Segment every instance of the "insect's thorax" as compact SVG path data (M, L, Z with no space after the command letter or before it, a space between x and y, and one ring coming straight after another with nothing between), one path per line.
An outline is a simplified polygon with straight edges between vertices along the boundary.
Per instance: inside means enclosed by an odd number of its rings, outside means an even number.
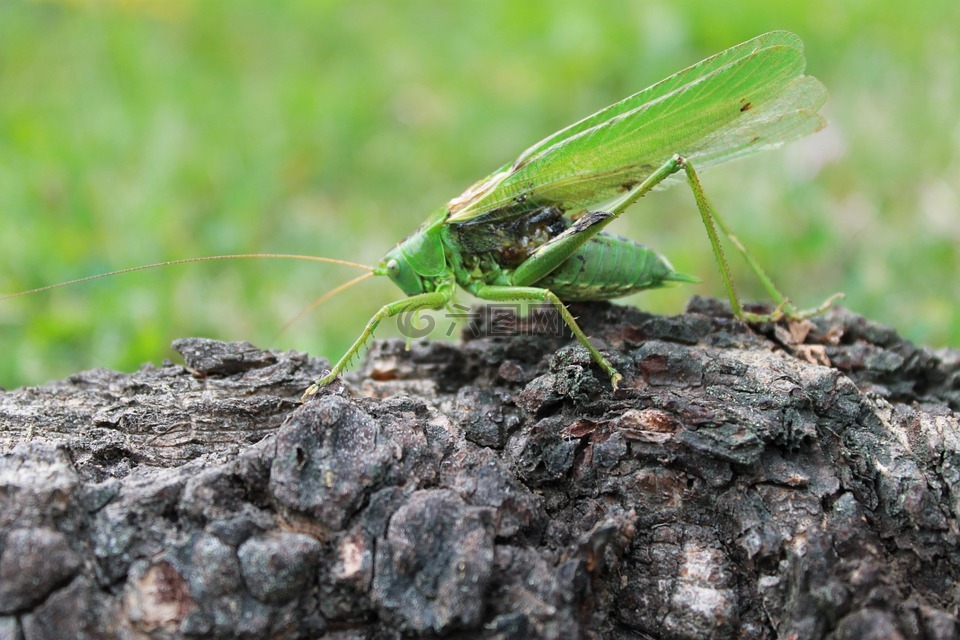
M495 210L467 222L447 224L443 230L444 243L447 247L447 254L460 285L469 288L469 284L481 281L486 284L506 284L510 273L531 256L541 246L567 229L570 223L557 207L541 207L528 210L519 215L513 210Z

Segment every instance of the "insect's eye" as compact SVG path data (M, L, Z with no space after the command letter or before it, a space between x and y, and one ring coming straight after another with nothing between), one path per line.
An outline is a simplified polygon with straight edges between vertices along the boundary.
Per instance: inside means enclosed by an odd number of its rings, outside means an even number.
M387 260L386 266L390 277L395 277L399 275L400 270L400 266L397 260L393 259Z

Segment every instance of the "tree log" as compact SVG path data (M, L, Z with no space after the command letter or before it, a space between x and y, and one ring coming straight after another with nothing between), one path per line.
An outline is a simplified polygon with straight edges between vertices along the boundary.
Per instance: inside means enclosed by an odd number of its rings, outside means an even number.
M174 343L187 365L145 366L131 375L95 369L58 382L0 393L0 638L280 638L385 639L407 637L480 638L954 638L958 637L960 469L960 351L918 348L889 330L839 308L811 322L747 327L714 301L696 298L683 316L662 317L604 303L571 307L625 379L616 393L581 345L535 321L478 318L460 344L375 342L364 368L301 405L298 396L328 364L298 353L264 352L248 344L188 339Z

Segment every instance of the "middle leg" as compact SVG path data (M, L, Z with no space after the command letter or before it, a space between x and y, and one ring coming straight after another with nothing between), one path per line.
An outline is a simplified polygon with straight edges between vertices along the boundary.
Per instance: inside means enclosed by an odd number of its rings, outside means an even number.
M535 287L505 286L494 286L488 285L480 287L473 292L478 298L491 301L508 301L533 300L551 303L557 310L563 320L580 343L587 349L595 363L610 377L613 390L616 391L622 376L604 356L591 343L563 302L551 290Z

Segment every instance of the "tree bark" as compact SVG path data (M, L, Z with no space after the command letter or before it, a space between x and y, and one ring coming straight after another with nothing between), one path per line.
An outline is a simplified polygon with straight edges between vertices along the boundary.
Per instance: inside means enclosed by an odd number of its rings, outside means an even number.
M327 363L296 353L263 352L247 344L190 339L174 343L187 365L145 366L131 375L97 369L40 387L0 393L0 638L473 638L957 638L960 595L960 420L960 351L917 348L891 330L839 309L806 323L746 327L713 301L696 298L683 316L661 317L603 303L572 307L625 379L616 393L579 344L538 317L503 327L503 318L475 319L461 344L377 342L363 369L301 405L298 397Z

